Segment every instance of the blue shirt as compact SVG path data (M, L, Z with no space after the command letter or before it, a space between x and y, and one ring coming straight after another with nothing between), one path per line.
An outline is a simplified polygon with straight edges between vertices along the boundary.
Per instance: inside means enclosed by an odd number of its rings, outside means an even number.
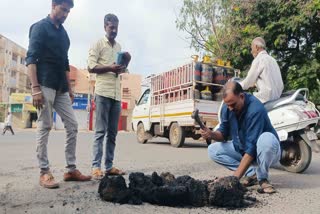
M69 71L69 66L68 53L70 42L68 35L63 26L61 25L57 28L54 24L49 16L41 20L30 27L29 36L29 45L27 53L26 62L27 65L32 64L36 64L37 68L37 76L39 84L62 92L68 92L68 83L66 77L66 71Z
M266 110L261 102L257 98L252 95L245 93L245 97L244 106L241 114L238 118L235 112L229 110L225 103L223 106L221 112L221 123L218 129L223 135L225 140L231 137L235 150L242 155L246 153L256 159L256 147L257 141L260 135L265 132L271 132L278 138L277 134L271 123Z

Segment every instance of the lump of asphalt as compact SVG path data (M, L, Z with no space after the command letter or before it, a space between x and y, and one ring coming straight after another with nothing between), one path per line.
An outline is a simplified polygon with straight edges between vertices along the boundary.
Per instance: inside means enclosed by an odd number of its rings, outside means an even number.
M101 181L99 185L98 192L100 195L101 199L105 200L106 201L110 201L118 203L123 204L128 202L131 196L131 191L127 188L125 180L122 176L105 176Z
M234 176L229 176L220 179L216 182L215 182L208 184L209 198L209 205L220 206L218 207L239 208L245 206L244 201L245 189L241 184L238 178Z
M253 204L255 200L249 200L245 195L246 190L240 183L238 178L231 176L220 179L217 182L197 180L189 176L181 176L176 178L170 173L162 173L160 176L154 171L151 176L140 172L136 172L129 175L129 187L127 187L125 180L123 176L106 176L101 180L98 191L102 200L124 204L125 203L138 205L147 202L153 204L169 206L191 206L195 207L210 206L214 206L232 208L242 208Z

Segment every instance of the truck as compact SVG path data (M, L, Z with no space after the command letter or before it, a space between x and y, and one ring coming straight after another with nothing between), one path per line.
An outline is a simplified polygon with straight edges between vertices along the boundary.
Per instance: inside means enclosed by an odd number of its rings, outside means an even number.
M132 114L132 128L136 133L138 142L143 144L154 137L164 137L169 139L170 143L173 147L183 147L186 138L191 138L198 140L201 138L200 127L191 116L193 111L199 109L199 116L207 127L213 129L218 123L218 113L222 100L221 90L224 83L234 75L234 69L228 66L223 66L210 63L203 63L194 61L156 75L152 75L148 80L148 87L145 89L137 102ZM210 77L210 70L212 74Z

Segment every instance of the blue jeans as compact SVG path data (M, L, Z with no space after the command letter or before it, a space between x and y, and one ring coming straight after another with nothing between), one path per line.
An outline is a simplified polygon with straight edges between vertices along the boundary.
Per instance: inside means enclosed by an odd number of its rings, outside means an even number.
M93 147L93 155L92 168L101 168L101 162L103 154L103 145L106 133L107 133L106 139L105 154L105 167L106 171L110 170L113 166L114 153L116 144L115 143L117 134L119 117L120 117L121 107L121 102L113 99L97 95L95 95L96 112L95 133Z
M257 154L256 161L249 167L245 173L245 176L251 176L256 174L259 181L263 179L268 179L269 168L279 162L281 155L281 151L280 144L277 138L273 134L269 132L265 132L260 135L257 142ZM209 158L233 171L235 171L238 167L243 156L235 150L232 141L227 142L218 142L211 144L208 148L208 152Z

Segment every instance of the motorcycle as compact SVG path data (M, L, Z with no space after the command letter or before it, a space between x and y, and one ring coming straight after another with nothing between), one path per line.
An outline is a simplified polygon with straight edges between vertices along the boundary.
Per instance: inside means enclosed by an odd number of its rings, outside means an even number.
M297 173L302 173L309 167L312 157L312 151L319 152L319 147L316 142L318 138L315 131L320 120L320 114L313 103L308 100L308 88L302 88L295 91L290 91L282 94L281 98L277 100L268 102L264 104L265 107L268 112L269 117L273 126L276 130L281 143L282 153L280 162L286 171Z

